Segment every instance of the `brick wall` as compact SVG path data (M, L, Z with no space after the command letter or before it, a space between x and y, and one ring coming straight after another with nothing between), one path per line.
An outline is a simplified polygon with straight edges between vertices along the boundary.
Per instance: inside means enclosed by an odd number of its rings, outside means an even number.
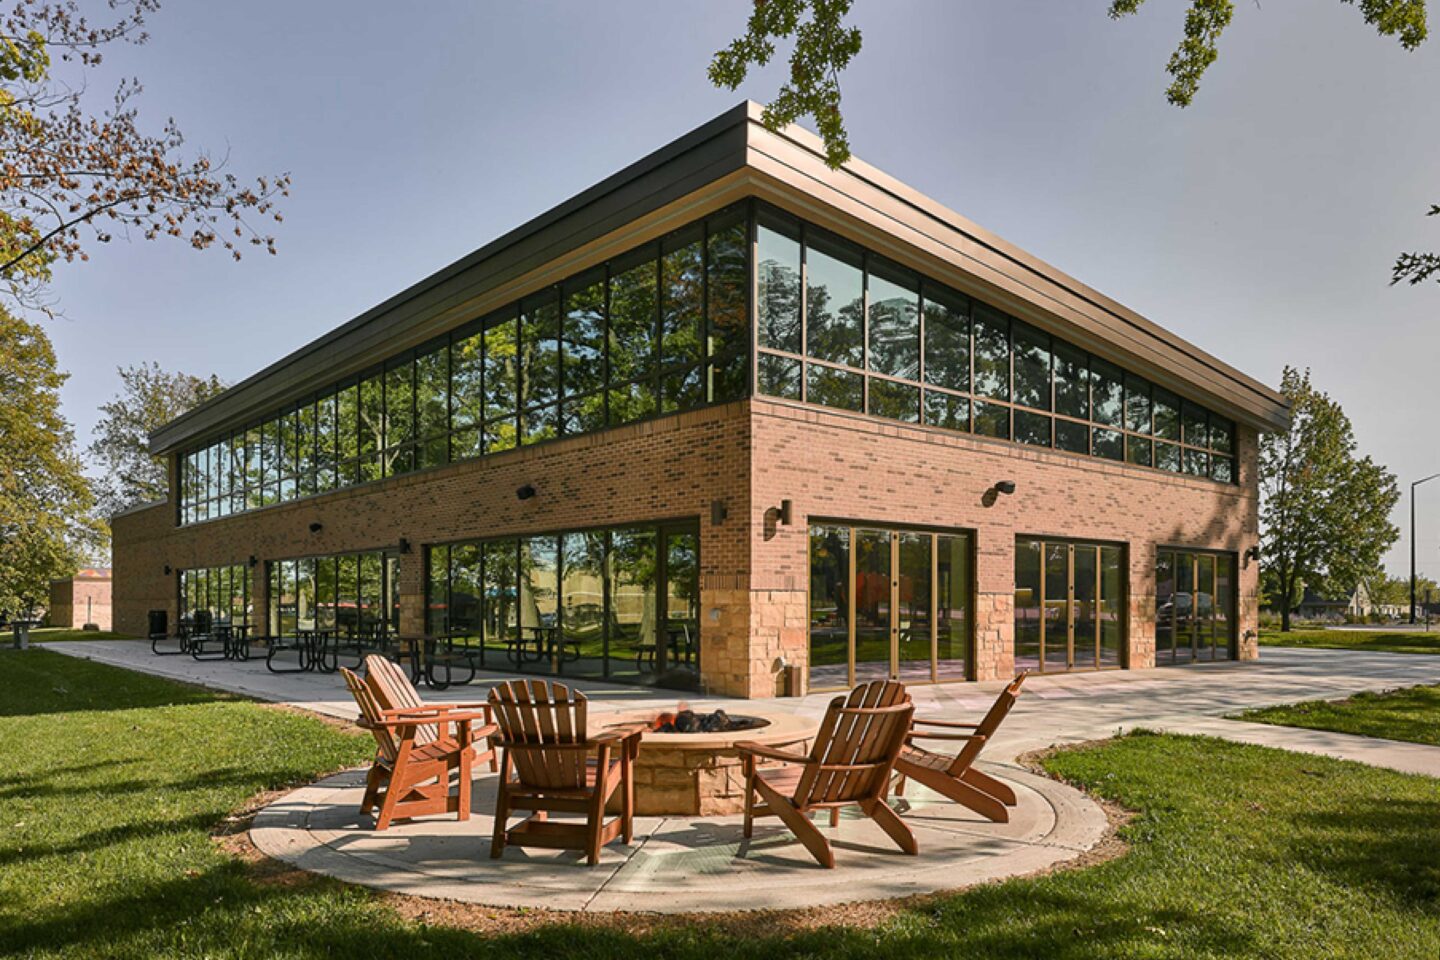
M1231 486L1119 464L759 398L528 448L336 492L252 513L178 529L169 503L121 516L114 520L115 630L143 635L148 609L166 609L175 623L177 571L186 568L394 547L403 536L415 546L401 561L402 633L423 631L423 545L460 539L527 534L665 519L700 518L702 672L708 691L764 698L782 692L782 663L805 665L808 654L808 521L817 518L965 529L976 536L976 665L980 678L1004 677L1012 673L1014 538L1021 533L1128 543L1131 665L1153 664L1156 544L1243 551L1256 541L1255 433L1238 430L1241 484ZM1256 566L1239 568L1241 635L1256 628ZM265 609L264 562L253 568L252 596L258 611ZM984 492L1003 478L1017 482L1015 495L988 500ZM710 502L724 500L729 517L717 527L710 522ZM778 523L780 501L794 500L793 524ZM521 502L514 491L529 482L538 496ZM1244 640L1241 656L1256 656L1254 639Z

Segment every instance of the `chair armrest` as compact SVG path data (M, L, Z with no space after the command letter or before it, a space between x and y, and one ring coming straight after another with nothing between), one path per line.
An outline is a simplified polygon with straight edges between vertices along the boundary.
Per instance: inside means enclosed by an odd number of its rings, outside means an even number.
M479 721L489 724L489 717L486 713L443 710L439 711L410 709L412 710L386 710L381 725L390 726L422 725L430 723L456 723L464 721Z
M947 728L968 729L978 729L979 724L916 718L912 722L912 726L918 726L923 725Z
M613 743L628 740L632 738L641 736L649 730L649 725L643 722L636 722L622 724L607 728L598 735L588 738L590 743Z
M905 741L908 745L914 739L931 740L958 741L983 741L987 739L984 735L972 734L944 733L929 733L913 731L906 734Z
M800 764L807 764L812 762L810 757L787 752L753 741L740 741L735 744L735 749L742 754L749 754L756 757L770 759L782 762Z

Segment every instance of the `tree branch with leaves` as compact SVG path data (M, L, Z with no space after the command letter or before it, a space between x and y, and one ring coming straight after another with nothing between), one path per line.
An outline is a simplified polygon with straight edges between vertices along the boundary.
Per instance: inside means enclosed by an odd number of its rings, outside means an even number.
M113 21L97 26L83 16L76 0L21 0L0 18L0 289L22 305L45 308L41 293L55 263L88 259L89 244L109 242L118 235L145 238L175 237L197 249L222 248L238 260L247 246L274 252L274 240L256 224L282 221L276 202L288 193L289 176L258 177L248 185L203 151L187 155L185 137L172 118L153 134L142 129L137 104L142 88L137 80L121 81L107 109L95 115L86 109L86 74L101 63L104 47L119 43L144 44L146 16L159 8L158 0L109 0Z
M837 169L852 156L841 107L840 76L860 52L863 40L860 28L844 24L854 0L754 0L745 33L712 57L707 76L715 86L735 91L747 78L751 67L765 67L776 55L778 42L791 42L789 79L765 108L763 122L773 131L807 116L813 121L825 145L827 164ZM1187 6L1182 38L1165 67L1172 79L1165 92L1169 103L1182 108L1193 104L1206 71L1218 60L1220 39L1235 18L1235 0L1183 0ZM1406 51L1416 50L1428 37L1427 0L1339 0L1358 9L1365 22L1383 36L1395 38ZM1392 283L1418 283L1440 274L1440 254L1408 253L1399 256L1393 268ZM1109 0L1108 15L1116 21L1137 14L1148 0ZM1439 205L1430 214L1440 213Z

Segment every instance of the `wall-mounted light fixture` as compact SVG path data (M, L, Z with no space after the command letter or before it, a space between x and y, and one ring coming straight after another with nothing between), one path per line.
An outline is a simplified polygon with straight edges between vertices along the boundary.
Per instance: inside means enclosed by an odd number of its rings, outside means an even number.
M724 501L720 500L712 500L710 507L710 515L712 527L722 525L728 515L727 507Z
M172 574L172 569L170 565L166 564L163 569L164 569L164 575L168 576Z
M409 554L411 551L411 542L406 538L402 537L399 541L398 550L400 554Z
M257 566L259 562L258 557L252 554L248 558L248 563L251 568L253 568Z
M1009 480L996 482L993 489L998 493L1008 495L1014 494L1016 487L1016 482Z
M782 499L779 509L779 515L778 520L781 525L790 526L793 521L793 501L790 499Z
M1251 546L1244 554L1246 560L1251 561L1258 561L1260 558L1260 548L1258 544Z
M516 489L516 498L522 501L531 499L535 497L537 493L536 487L528 483Z
M313 534L319 533L323 528L323 524L319 522L313 522L309 524L309 531Z

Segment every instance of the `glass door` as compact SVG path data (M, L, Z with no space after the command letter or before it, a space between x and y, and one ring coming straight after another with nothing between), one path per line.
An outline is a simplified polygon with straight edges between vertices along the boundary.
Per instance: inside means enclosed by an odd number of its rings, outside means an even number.
M810 686L817 688L836 688L877 679L897 679L914 682L969 678L972 581L971 541L967 535L856 527L845 524L821 523L810 527Z
M1156 563L1156 666L1233 659L1234 606L1235 602L1234 561L1232 555L1176 550L1159 550Z
M1016 542L1014 663L1016 672L1035 671L1050 673L1116 668L1123 665L1124 623L1122 550L1119 546L1022 538Z

